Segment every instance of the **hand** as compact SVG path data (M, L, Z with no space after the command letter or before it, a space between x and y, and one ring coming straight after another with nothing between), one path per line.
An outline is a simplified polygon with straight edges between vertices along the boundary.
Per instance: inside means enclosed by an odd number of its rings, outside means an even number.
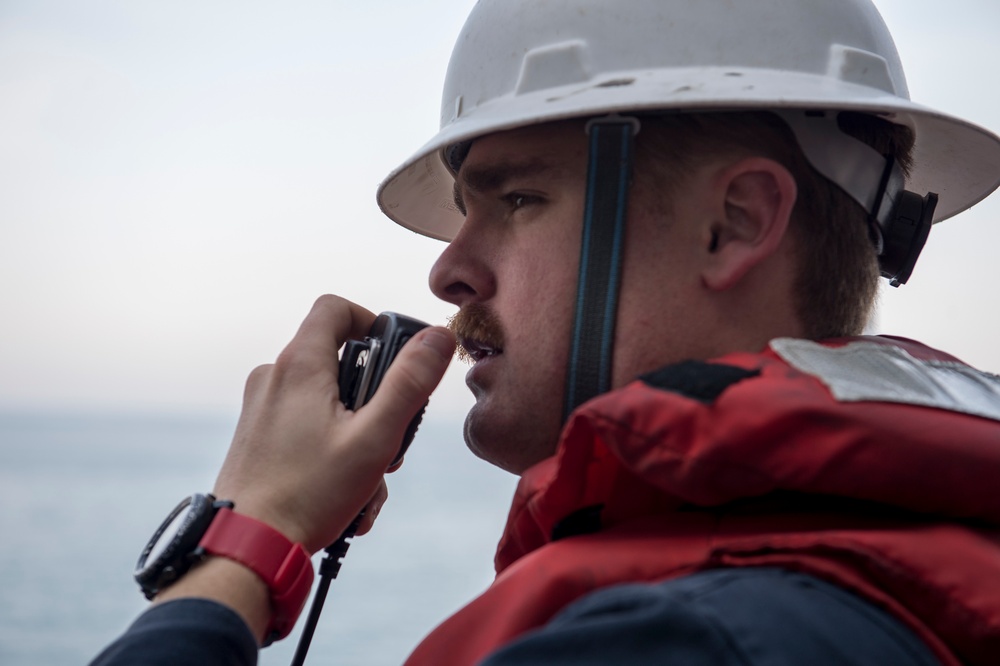
M444 373L455 347L454 335L446 329L434 326L418 333L404 346L373 398L355 413L345 408L339 400L337 379L338 363L337 351L347 338L364 338L376 315L352 303L331 295L319 298L295 336L273 364L256 368L248 378L241 417L231 446L213 491L217 497L234 501L236 511L262 520L314 552L332 543L365 505L371 502L362 532L367 530L386 496L383 475L397 451L408 423L426 401Z

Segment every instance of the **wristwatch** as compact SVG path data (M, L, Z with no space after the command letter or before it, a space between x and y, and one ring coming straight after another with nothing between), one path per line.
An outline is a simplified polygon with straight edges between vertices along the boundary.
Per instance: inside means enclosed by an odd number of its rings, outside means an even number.
M134 576L146 598L150 599L181 577L194 565L210 555L225 557L238 562L255 572L266 584L270 592L272 616L265 638L265 646L288 635L306 602L313 581L313 570L310 556L302 545L293 543L277 530L257 520L233 511L234 502L217 499L209 494L194 494L182 501L168 516L154 534L140 555Z

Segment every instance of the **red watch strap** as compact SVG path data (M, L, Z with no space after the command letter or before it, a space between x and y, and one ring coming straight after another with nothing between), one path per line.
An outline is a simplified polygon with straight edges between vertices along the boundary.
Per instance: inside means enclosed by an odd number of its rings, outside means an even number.
M308 598L314 576L310 556L303 546L292 542L278 531L264 523L226 508L220 508L198 545L205 552L237 561L255 572L269 586L272 611L272 617L265 639L265 644L284 638L290 633Z

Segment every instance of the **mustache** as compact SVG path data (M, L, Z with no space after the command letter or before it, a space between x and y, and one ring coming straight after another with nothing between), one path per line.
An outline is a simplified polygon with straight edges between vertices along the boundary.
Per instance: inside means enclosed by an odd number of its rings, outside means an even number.
M469 350L463 345L465 341L498 350L502 350L504 343L504 334L499 319L491 309L482 304L474 303L462 308L448 320L447 326L457 336L459 344L456 349L456 355L459 360L469 362L474 360Z

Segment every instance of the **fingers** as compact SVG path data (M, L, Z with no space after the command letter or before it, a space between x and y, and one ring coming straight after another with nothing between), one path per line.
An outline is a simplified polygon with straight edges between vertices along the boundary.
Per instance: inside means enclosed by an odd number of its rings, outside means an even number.
M318 370L328 370L337 366L339 348L348 338L363 339L377 315L362 307L337 296L325 295L317 299L292 340L279 355L275 365L282 375L288 375L294 380L305 374L314 374Z
M359 536L364 535L371 530L378 515L382 507L388 499L388 491L386 483L382 479L374 495L365 508L365 514L360 524L356 533Z
M429 327L417 333L402 349L371 400L357 412L355 425L366 433L366 437L377 444L379 452L385 456L385 464L395 457L407 426L412 419L423 406L440 381L453 355L456 343L454 334L444 327Z

